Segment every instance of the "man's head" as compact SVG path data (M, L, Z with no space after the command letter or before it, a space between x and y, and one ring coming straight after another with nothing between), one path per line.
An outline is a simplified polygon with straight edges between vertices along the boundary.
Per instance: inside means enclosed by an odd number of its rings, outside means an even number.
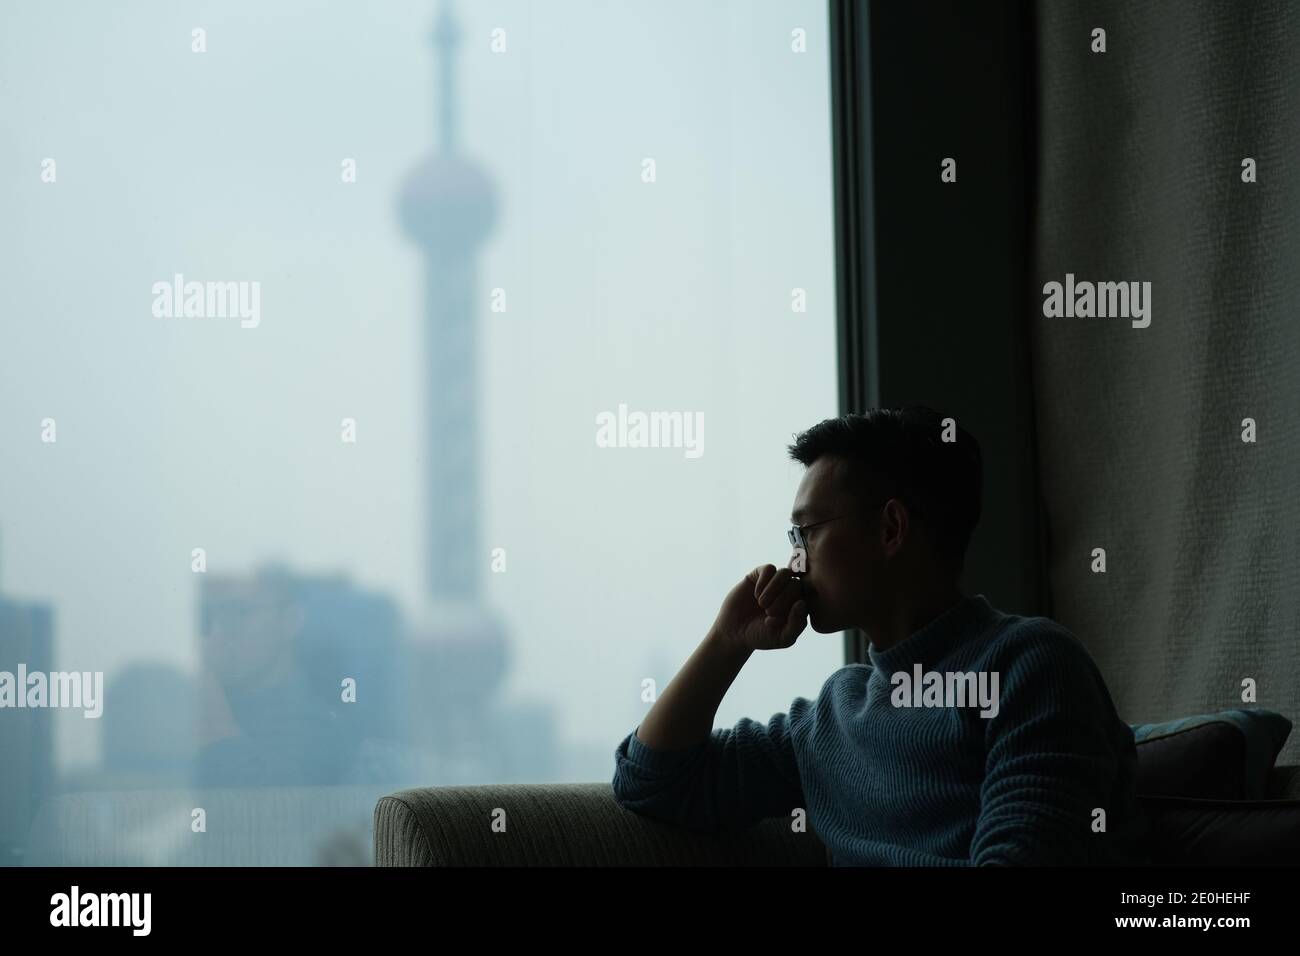
M945 429L943 416L922 405L899 409L880 409L823 421L797 436L788 452L808 468L796 493L791 522L803 529L806 567L802 576L811 625L816 632L830 633L882 618L901 599L957 585L968 542L981 514L983 473L981 451L975 438L955 425Z

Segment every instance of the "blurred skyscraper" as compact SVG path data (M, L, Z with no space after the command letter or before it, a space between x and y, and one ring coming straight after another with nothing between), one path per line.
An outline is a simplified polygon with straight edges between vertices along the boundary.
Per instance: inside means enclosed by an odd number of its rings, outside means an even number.
M399 751L405 705L401 696L402 628L399 609L389 597L360 590L343 577L309 576L270 566L252 577L203 574L200 592L199 746L194 782L201 786L247 786L355 783L403 779L405 771ZM354 701L344 683L354 681Z
M425 438L421 451L425 464L426 591L435 602L478 605L479 578L484 562L480 536L479 397L477 311L486 298L477 281L478 250L498 218L495 190L482 168L459 154L454 60L461 30L444 2L433 36L437 54L438 96L438 149L409 173L401 192L399 210L407 234L423 253L425 288Z
M433 34L437 72L436 151L416 166L400 190L399 215L406 233L421 249L424 267L423 440L412 456L413 468L423 463L425 599L406 625L392 600L354 589L345 579L308 577L285 569L266 569L252 577L204 576L201 586L200 749L195 782L223 786L384 781L426 785L546 780L557 765L553 707L546 703L505 704L500 698L502 680L509 670L508 643L502 623L483 602L480 577L489 559L481 541L480 436L477 317L484 302L476 275L478 250L497 219L496 191L481 168L459 154L454 60L461 33L448 4L442 5ZM340 703L340 680L357 679L357 703Z
M31 824L41 803L51 791L54 780L53 710L49 708L6 707L0 710L0 754L4 760L0 772L0 866L17 865L21 862ZM0 670L17 675L19 664L24 664L28 673L51 672L54 668L53 608L45 604L21 602L0 594ZM16 687L17 693L25 693L26 688Z
M441 5L433 34L437 82L436 149L409 173L399 196L399 215L406 233L422 252L424 279L425 430L423 443L426 606L412 632L410 687L413 726L444 756L442 783L543 779L555 766L552 709L537 704L514 712L499 703L500 683L509 669L509 647L503 624L482 599L481 577L491 558L481 537L480 402L478 316L484 312L488 296L478 280L478 254L498 219L497 191L486 173L460 150L455 62L462 32L448 2Z
M189 783L194 757L196 706L195 680L192 676L169 664L156 661L141 661L122 668L105 685L105 699L113 702L99 719L101 735L101 769L92 779L80 781L81 786L159 788L180 786ZM79 783L74 777L68 777L65 783Z

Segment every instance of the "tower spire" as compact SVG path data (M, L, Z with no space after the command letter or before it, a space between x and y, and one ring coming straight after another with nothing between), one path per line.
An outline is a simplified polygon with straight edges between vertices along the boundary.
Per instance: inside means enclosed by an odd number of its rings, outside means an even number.
M433 35L433 43L437 52L438 94L438 148L441 153L450 154L456 151L456 120L454 78L454 58L461 39L461 29L455 17L450 0L442 0Z
M431 35L439 86L437 93L438 142L432 154L411 171L402 188L400 210L406 233L424 251L425 291L425 432L427 593L434 602L476 605L480 599L480 479L478 345L477 317L481 299L477 275L479 246L492 230L497 210L496 193L488 176L457 147L458 90L453 77L453 60L461 35L449 2L442 0Z

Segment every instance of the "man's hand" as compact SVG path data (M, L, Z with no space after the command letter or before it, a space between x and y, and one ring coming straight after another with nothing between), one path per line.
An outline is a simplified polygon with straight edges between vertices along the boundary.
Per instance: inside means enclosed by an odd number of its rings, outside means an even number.
M635 732L638 739L653 750L681 750L708 740L722 698L754 650L790 647L807 625L806 608L800 597L802 585L787 569L778 572L771 564L756 568L729 592L710 631L659 696Z
M807 625L807 609L801 597L802 584L787 568L778 570L769 563L754 569L729 592L722 605L713 628L722 639L739 647L751 650L786 648L792 646Z

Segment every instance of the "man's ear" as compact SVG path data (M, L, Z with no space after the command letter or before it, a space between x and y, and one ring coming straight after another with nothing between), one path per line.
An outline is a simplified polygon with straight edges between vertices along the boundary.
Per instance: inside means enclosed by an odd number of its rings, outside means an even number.
M890 503L885 507L878 522L879 542L887 557L892 557L905 541L909 540L915 531L915 525L905 507L892 498Z

